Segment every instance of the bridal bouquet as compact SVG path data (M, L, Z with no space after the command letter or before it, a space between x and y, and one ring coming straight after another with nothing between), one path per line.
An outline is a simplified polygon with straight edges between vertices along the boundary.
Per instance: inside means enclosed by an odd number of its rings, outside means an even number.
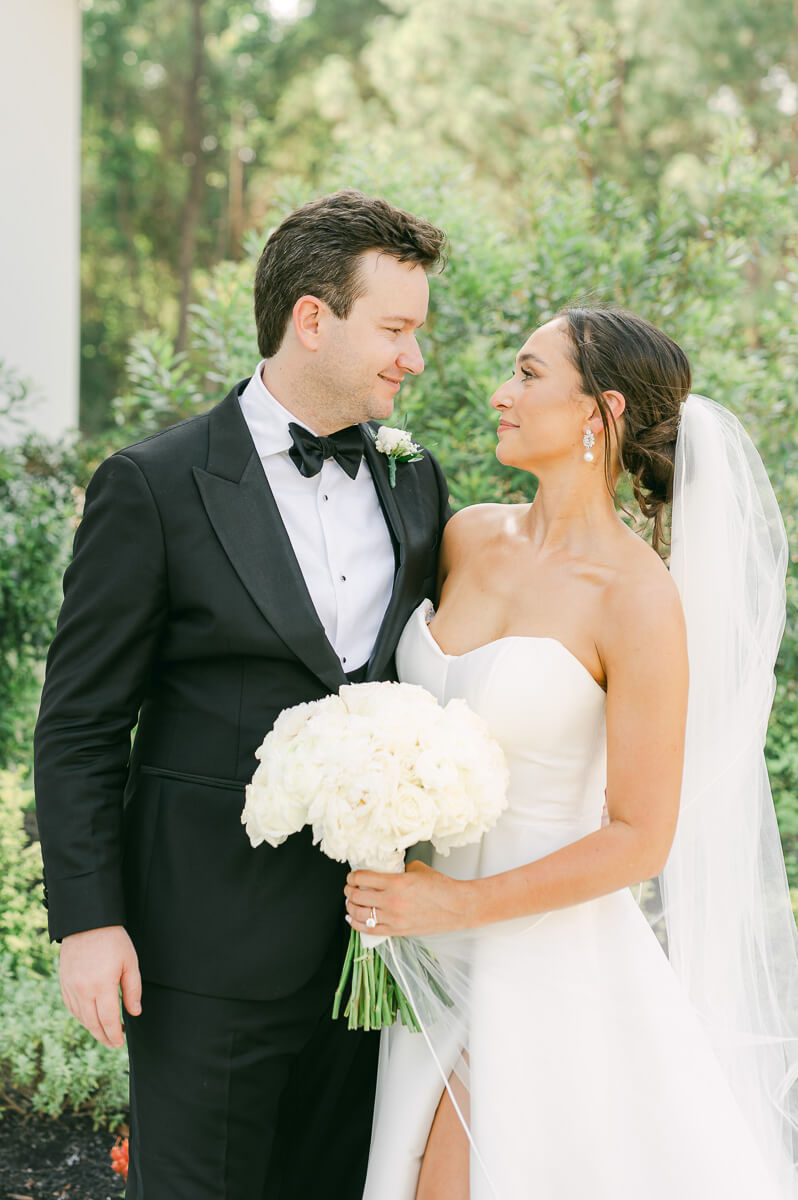
M404 850L420 841L430 841L440 853L477 841L493 826L506 805L507 771L503 753L483 722L461 699L452 700L443 709L426 689L406 683L380 682L342 686L337 694L283 711L255 754L260 761L248 788L241 818L253 847L265 842L275 847L309 823L314 841L327 856L360 869L399 873L404 869ZM352 931L332 1015L338 1016L348 983L350 992L344 1012L351 1028L371 1029L394 1023L398 1013L408 1027L419 1029L411 1005L374 948L384 939Z

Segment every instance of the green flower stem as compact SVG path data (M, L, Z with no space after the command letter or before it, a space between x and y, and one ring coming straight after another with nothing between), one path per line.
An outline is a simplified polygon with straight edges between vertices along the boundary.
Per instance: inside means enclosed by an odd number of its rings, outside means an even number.
M393 980L387 969L384 959L381 958L383 986L381 990L383 1011L382 1012L382 1020L383 1024L388 1025L392 1024L396 1014Z
M357 1015L361 984L361 972L359 951L360 947L360 939L358 934L353 931L352 936L356 941L354 948L352 968L352 979L351 990L345 1013L348 1018L348 1025L349 1029L357 1028Z
M397 1001L403 1025L415 1032L419 1032L420 1028L414 1013L400 987L396 985L396 989Z
M351 972L355 947L356 931L351 932L344 964L339 982L335 993L332 1013L333 1019L337 1019L339 1015L345 986L349 978Z
M441 987L432 970L425 967L426 981L430 988L441 1003L447 1007L453 1007L453 1001L449 995ZM428 960L431 964L434 960L426 956Z
M350 1000L349 1023L348 1028L354 1029L359 1027L359 1019L360 1005L362 993L362 965L359 954L356 950L354 959L353 970L353 985Z
M362 1027L367 1031L371 1029L370 1016L371 987L370 970L373 966L373 952L365 950L361 945L362 974L363 982L363 996L362 1011L360 1014L362 1022Z

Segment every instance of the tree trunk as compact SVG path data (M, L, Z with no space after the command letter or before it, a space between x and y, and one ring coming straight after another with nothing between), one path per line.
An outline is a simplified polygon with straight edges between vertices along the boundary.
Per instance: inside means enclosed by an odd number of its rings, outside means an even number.
M200 93L204 56L204 37L202 23L202 0L190 0L192 21L192 70L187 84L185 128L185 158L188 168L188 176L185 202L183 206L179 264L180 295L178 328L175 347L179 351L185 350L188 312L191 296L191 280L195 257L197 229L201 210L203 188L202 129Z
M243 212L243 192L244 164L239 154L241 148L244 125L240 110L236 107L233 113L231 124L231 137L228 184L228 251L230 258L236 260L240 257L244 223Z

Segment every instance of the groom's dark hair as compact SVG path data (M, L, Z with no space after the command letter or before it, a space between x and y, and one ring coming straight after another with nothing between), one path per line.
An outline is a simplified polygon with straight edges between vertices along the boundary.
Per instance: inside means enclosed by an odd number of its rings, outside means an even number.
M325 302L337 318L346 320L356 299L365 291L359 267L361 256L369 250L381 251L403 263L413 263L429 270L443 262L445 234L426 220L392 206L388 201L348 189L318 198L293 211L269 236L258 262L254 285L255 315L259 350L264 359L273 356L281 346L295 302L308 293Z

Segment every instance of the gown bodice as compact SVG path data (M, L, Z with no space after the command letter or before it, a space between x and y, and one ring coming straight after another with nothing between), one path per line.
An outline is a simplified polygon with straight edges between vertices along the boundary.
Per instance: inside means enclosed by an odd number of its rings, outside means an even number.
M549 637L511 636L497 639L461 655L447 655L437 644L427 624L434 610L427 600L412 615L396 650L399 679L425 687L444 706L451 698L462 698L486 723L492 735L503 748L509 769L508 806L495 827L484 837L477 874L485 875L541 857L599 828L606 778L605 693L589 671L561 642Z

